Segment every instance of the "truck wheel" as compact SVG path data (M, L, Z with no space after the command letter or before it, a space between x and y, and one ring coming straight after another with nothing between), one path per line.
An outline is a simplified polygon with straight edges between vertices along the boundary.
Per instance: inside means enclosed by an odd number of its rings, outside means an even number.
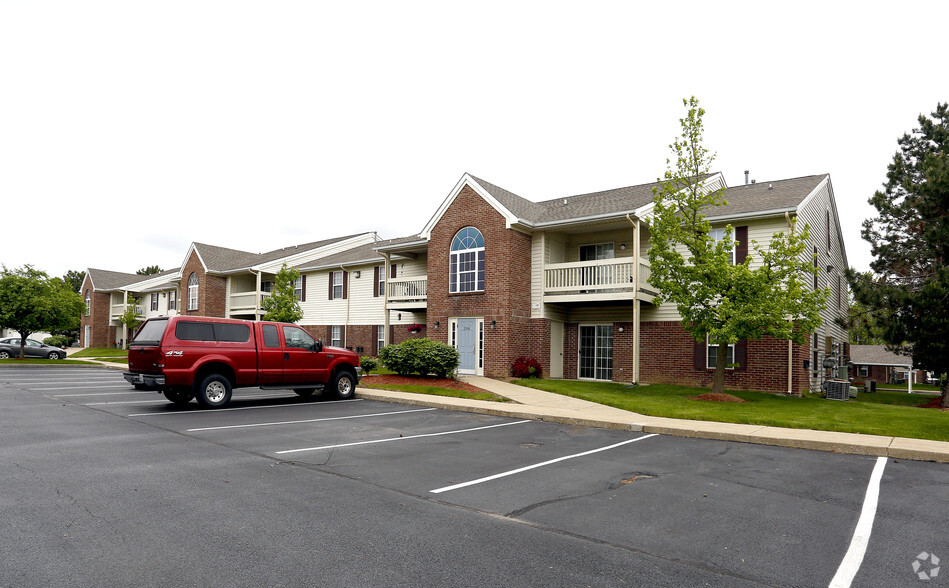
M232 388L228 379L220 374L212 373L204 378L195 391L195 396L200 404L207 408L219 408L227 405L231 398L232 392Z
M314 388L299 388L294 390L295 393L304 398L308 398L312 396L315 390Z
M177 405L187 405L194 396L189 392L181 390L165 390L163 393L168 400Z
M341 370L336 373L333 378L330 390L338 399L345 400L350 399L354 397L356 384L354 376L350 372Z

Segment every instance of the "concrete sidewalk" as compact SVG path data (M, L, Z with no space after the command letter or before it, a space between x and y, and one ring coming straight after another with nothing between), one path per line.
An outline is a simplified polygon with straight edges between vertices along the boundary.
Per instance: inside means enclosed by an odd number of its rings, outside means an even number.
M845 453L949 463L949 442L870 435L679 419L647 416L595 403L524 387L493 379L469 376L460 378L469 384L510 399L513 403L505 403L357 388L357 397L515 418L538 420L579 426L638 431L678 436L744 442Z

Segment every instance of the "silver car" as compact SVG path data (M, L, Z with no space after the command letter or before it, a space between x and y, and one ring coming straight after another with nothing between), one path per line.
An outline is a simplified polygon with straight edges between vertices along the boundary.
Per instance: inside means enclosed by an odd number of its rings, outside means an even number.
M47 345L32 339L27 339L24 349L24 358L35 358L62 359L66 357L66 352L60 348ZM20 351L21 337L0 339L0 359L17 358L20 356Z

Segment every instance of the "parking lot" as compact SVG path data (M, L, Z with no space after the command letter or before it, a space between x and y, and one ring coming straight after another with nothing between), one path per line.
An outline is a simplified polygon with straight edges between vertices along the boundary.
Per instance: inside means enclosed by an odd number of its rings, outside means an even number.
M823 586L852 577L854 586L915 586L938 565L920 554L949 557L945 515L949 510L949 469L947 465L576 427L363 400L339 401L305 400L288 391L236 390L230 408L213 411L177 407L157 393L132 390L117 370L63 367L30 368L0 368L0 505L4 519L0 542L0 585L464 585ZM929 585L949 585L948 572L929 579Z

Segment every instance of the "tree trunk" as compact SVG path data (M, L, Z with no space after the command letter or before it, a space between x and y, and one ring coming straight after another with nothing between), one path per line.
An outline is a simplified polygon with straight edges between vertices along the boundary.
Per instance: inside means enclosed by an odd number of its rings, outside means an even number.
M713 380L712 393L716 393L720 394L724 393L724 379L728 348L727 344L719 344L716 351L716 365Z
M21 335L19 359L25 359L25 350L26 340L31 333L32 332L27 332L19 331L20 335Z
M946 378L941 379L942 385L942 393L940 405L943 408L949 408L949 374Z

